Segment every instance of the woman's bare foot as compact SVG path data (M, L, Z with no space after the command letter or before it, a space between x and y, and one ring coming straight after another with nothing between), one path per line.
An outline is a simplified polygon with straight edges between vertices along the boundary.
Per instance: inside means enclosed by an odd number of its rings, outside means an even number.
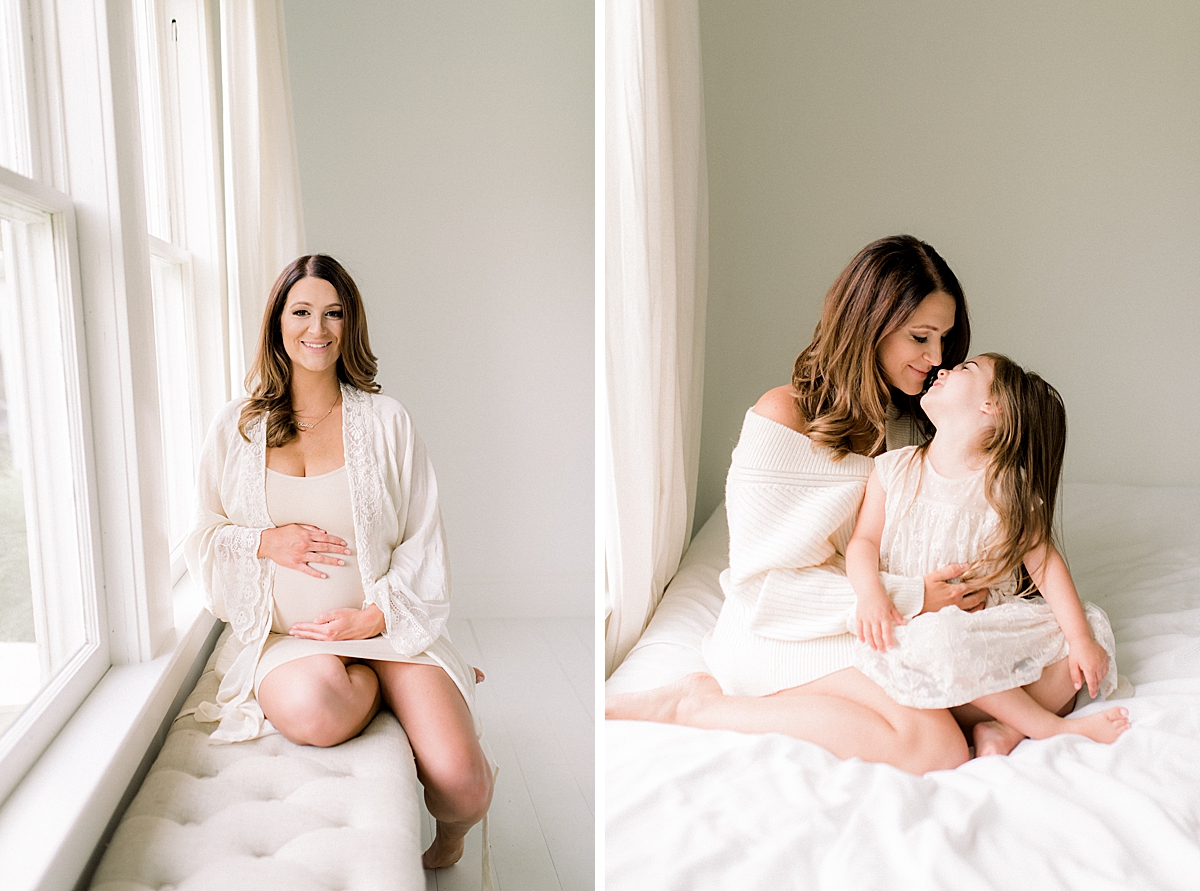
M430 848L426 850L422 856L422 864L425 869L434 869L448 867L459 861L463 854L465 846L465 833L448 832L442 823L438 820L435 838Z
M640 720L671 724L686 723L680 718L689 710L688 706L698 700L723 694L719 685L711 675L704 673L693 673L672 684L646 691L613 695L605 699L605 718L612 720Z
M1067 727L1063 732L1081 734L1098 742L1111 743L1130 727L1127 708L1117 707L1105 711L1078 718L1073 718L1066 721Z
M973 741L976 758L991 755L1007 755L1025 738L1024 734L999 721L992 720L976 723L972 729Z

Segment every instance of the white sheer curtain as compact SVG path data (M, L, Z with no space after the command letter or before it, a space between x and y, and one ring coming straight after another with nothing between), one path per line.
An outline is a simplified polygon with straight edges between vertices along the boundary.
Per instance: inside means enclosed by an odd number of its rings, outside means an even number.
M297 152L295 143L283 17L282 0L222 0L220 7L225 181L226 249L228 259L231 373L236 392L253 356L266 299L271 285L285 265L303 253L304 236Z
M691 537L699 449L705 312L707 292L707 187L698 8L696 0L609 0L605 9L605 443L607 453L602 457L607 493L605 556L607 605L606 674L618 666L646 626Z

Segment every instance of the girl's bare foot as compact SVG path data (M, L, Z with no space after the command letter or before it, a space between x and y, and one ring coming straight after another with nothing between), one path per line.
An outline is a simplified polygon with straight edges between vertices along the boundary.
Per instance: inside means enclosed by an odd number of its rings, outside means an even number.
M972 732L976 758L991 755L1007 755L1025 738L1024 734L999 721L992 720L980 722L974 725Z
M447 867L452 865L462 858L465 847L465 834L448 833L439 820L433 844L422 854L422 864L425 869L434 869Z
M605 718L612 720L639 720L670 724L683 723L681 716L695 700L721 695L721 687L711 675L704 673L693 673L672 684L650 690L609 696L605 702Z
M1130 727L1127 708L1118 707L1084 717L1067 720L1067 727L1064 732L1081 734L1101 743L1112 743Z

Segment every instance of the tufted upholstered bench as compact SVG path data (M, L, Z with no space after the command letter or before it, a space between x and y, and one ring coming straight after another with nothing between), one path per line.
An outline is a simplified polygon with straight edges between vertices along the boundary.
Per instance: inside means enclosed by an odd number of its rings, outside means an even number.
M381 712L358 738L330 749L296 746L277 734L238 744L212 743L208 735L217 725L197 723L191 713L177 717L161 751L121 821L93 876L92 891L383 891L423 891L418 780L408 739L390 712ZM186 712L217 694L213 657L181 711Z

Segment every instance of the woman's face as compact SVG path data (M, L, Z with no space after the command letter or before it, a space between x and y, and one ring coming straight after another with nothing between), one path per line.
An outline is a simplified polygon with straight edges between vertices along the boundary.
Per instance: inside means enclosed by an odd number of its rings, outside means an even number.
M283 345L295 371L301 369L321 374L335 368L339 357L344 324L342 304L334 286L326 280L314 277L305 277L296 282L289 291L280 320Z
M956 305L954 299L946 293L938 291L927 296L910 316L895 330L888 334L880 341L877 352L878 361L889 384L903 393L914 396L921 394L931 369L941 364L943 339L954 325Z

